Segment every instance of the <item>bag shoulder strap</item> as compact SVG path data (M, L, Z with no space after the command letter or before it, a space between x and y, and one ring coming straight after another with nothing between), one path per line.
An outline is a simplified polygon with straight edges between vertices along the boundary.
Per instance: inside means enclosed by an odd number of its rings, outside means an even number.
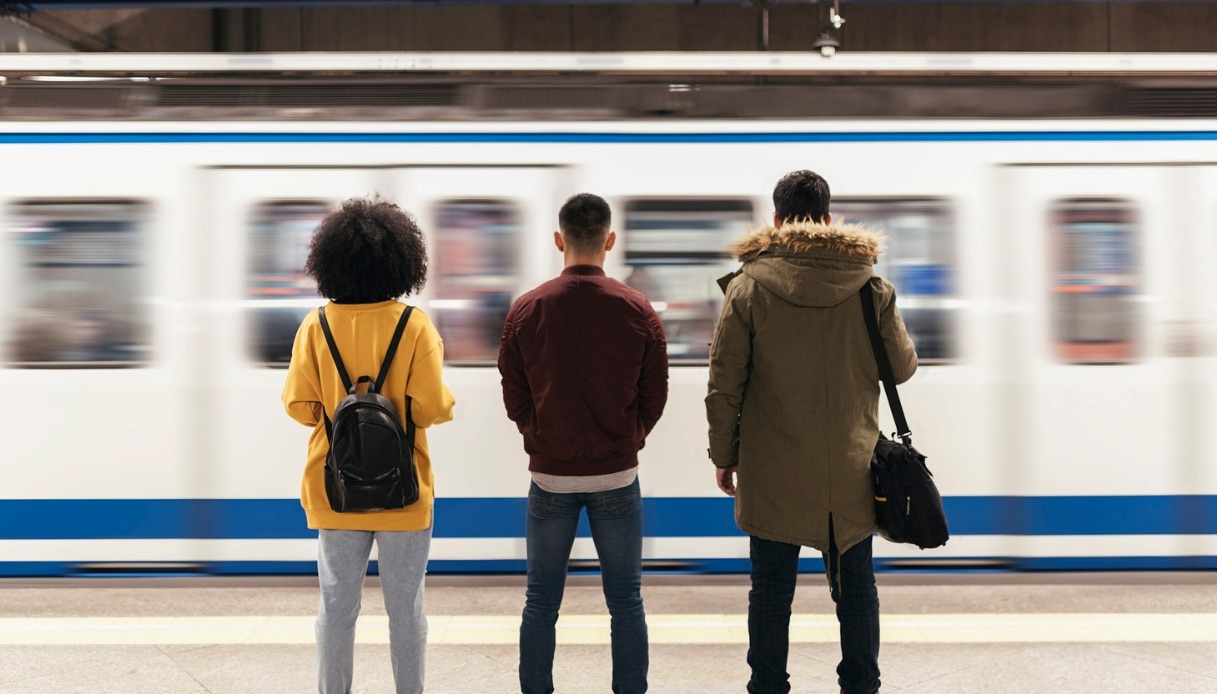
M911 445L911 434L898 393L893 373L879 327L874 304L874 293L869 280L862 287L860 291L863 312L873 353L877 364L879 373L897 428L897 436L907 445Z
M398 347L406 326L414 307L407 304L400 317L394 333L392 337L376 381L374 385L375 392L379 393L386 379L390 366ZM415 441L416 434L411 412L412 404L412 398L406 394L405 398L406 404L406 432L412 452Z
M352 393L353 383L349 376L337 347L325 314L325 306L321 306L318 310L319 321L330 352L338 372L345 388L348 393Z
M380 392L386 379L392 361L398 348L400 341L407 323L414 308L414 307L407 304L401 315L397 324L381 366L379 373L374 385L374 392Z
M414 307L407 305L400 316L383 361L377 378L374 383L365 377L361 378L359 382L367 381L371 392L379 393L386 379L393 358L397 350L406 325ZM319 318L323 333L337 370L348 393L352 392L353 382L348 373L335 342L332 332L325 314L325 307L321 306L318 311Z

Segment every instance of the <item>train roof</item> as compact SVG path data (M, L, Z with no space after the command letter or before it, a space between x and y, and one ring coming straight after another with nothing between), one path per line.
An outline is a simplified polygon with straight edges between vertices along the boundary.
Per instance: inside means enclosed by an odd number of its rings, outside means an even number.
M300 53L0 53L0 75L12 76L65 74L156 77L218 75L285 75L348 74L393 75L426 73L531 74L566 73L594 74L785 75L1092 75L1123 76L1146 75L1217 75L1217 53L912 53L890 52L858 53L842 52L828 58L817 52L647 52L643 53L481 52L350 52L342 53L310 52Z

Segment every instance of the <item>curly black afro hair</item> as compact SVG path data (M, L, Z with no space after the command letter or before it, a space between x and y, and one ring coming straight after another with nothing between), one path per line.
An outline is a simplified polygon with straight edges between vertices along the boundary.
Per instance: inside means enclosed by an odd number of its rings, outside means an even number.
M421 290L426 283L427 257L424 237L414 219L395 204L377 197L349 199L322 220L312 238L304 271L316 281L318 294L340 303L372 303L392 299Z

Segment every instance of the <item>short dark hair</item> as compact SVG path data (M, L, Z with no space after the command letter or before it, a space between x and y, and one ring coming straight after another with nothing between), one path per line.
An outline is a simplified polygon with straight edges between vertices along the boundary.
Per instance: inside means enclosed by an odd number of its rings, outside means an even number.
M324 218L313 234L304 272L316 280L318 295L344 303L371 303L396 298L422 289L425 284L427 271L427 255L423 234L412 217L393 203L374 196L370 198L351 198L342 203L341 207Z
M611 224L611 212L608 203L601 197L588 193L580 193L569 198L559 211L559 226L568 244L573 245L577 250L590 251L603 244Z
M780 224L798 220L807 220L821 223L825 221L828 215L831 196L828 184L820 175L808 170L800 170L789 173L779 180L773 191L773 199L776 216Z

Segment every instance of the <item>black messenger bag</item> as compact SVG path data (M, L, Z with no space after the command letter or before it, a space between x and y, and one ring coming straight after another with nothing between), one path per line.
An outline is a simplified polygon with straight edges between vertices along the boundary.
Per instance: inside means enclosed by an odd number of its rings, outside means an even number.
M898 431L891 440L879 433L870 465L874 488L876 518L879 535L892 542L913 544L923 549L940 547L948 541L949 533L941 496L925 463L926 458L911 445L911 434L899 397L894 378L875 314L873 292L868 280L860 292L869 336L880 375Z

